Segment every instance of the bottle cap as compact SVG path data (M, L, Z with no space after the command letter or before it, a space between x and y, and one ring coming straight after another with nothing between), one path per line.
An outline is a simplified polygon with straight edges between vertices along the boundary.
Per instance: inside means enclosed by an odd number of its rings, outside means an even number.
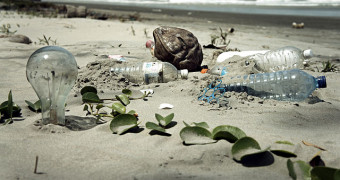
M325 76L320 76L316 78L317 80L318 88L326 88L327 87L326 78Z
M182 69L184 70L180 70L181 78L183 79L187 79L188 77L188 70L186 69Z
M313 58L313 54L311 49L308 49L303 51L303 56L307 59L311 58L312 56Z

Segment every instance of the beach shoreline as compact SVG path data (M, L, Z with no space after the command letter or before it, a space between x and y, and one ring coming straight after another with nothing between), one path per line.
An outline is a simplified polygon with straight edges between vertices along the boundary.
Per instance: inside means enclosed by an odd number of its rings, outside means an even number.
M275 156L273 163L267 166L255 167L247 167L234 160L231 151L233 144L223 140L211 144L185 146L179 134L185 126L184 122L189 124L206 122L211 129L221 125L230 125L240 128L249 136L257 140L263 150L279 141L288 141L292 143L290 150L298 156L291 161L301 160L308 163L321 150L301 143L305 141L327 149L320 154L328 167L340 168L340 136L338 132L340 112L340 88L338 71L322 72L323 63L330 62L339 68L340 47L339 32L331 19L318 28L302 19L306 24L304 29L291 28L291 19L271 16L273 23L263 23L259 15L252 19L248 16L232 15L234 19L223 20L202 18L206 15L193 12L189 15L187 11L174 11L140 12L140 20L118 19L97 20L90 17L82 18L51 18L18 13L14 11L0 11L1 23L11 25L10 31L27 36L32 40L32 44L26 44L10 42L8 37L0 37L0 102L8 100L8 92L12 92L14 102L22 108L21 117L15 117L13 123L0 127L0 177L7 179L116 179L132 180L171 179L290 179L287 167L287 159ZM111 75L109 71L112 64L118 64L115 60L109 59L107 55L121 55L125 57L127 65L142 62L157 61L145 47L145 42L153 38L152 31L159 26L172 26L187 29L195 35L202 46L211 43L211 35L220 35L219 27L224 31L231 27L236 30L226 36L230 43L228 47L241 50L272 50L289 45L304 49L312 49L315 55L302 70L314 76L327 76L327 88L318 89L306 101L296 102L265 100L242 93L229 93L227 98L228 104L224 106L206 103L198 100L199 92L210 83L214 76L197 72L189 72L188 79L147 85L130 83L120 76ZM140 131L126 133L121 135L113 134L109 127L110 121L85 130L75 130L68 127L50 124L44 126L38 123L41 119L41 114L30 110L24 100L35 102L38 98L26 77L26 68L27 60L33 52L47 45L41 42L43 36L55 40L57 46L63 47L73 54L79 67L77 82L67 99L66 120L96 120L91 116L86 116L80 93L81 88L88 85L95 86L101 98L112 98L120 94L123 87L136 91L143 89L153 89L155 93L144 99L131 100L126 110L134 110L138 113ZM155 113L165 116L174 113L174 120L177 124L167 130L172 136L153 134L146 127L146 122L156 122ZM229 67L228 75L242 75L246 73L244 60L236 57L221 64ZM216 64L216 54L218 50L203 48L203 64L212 67ZM134 7L125 11L119 8L107 12L126 17L135 13ZM173 104L173 109L159 109L161 103ZM101 13L107 11L102 8L87 6ZM39 159L36 174L34 168L37 155ZM319 21L311 18L314 23ZM110 100L106 105L112 105ZM302 179L302 173L297 176ZM218 14L213 16L225 17Z

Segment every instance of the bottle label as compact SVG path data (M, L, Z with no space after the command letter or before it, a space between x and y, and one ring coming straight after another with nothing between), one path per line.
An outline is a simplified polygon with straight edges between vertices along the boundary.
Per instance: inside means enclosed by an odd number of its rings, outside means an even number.
M143 64L143 71L145 75L145 80L146 84L155 83L161 82L160 74L162 71L162 63L154 62L147 62Z

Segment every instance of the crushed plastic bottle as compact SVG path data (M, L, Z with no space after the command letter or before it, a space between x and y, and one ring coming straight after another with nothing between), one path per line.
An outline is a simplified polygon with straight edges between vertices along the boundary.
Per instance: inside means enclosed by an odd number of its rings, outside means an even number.
M305 99L317 88L326 88L326 80L325 76L321 76L316 78L305 72L296 68L291 70L281 71L269 73L263 73L240 76L229 78L223 78L223 84L219 90L223 92L230 91L241 92L245 92L249 95L257 96L264 99L273 99L285 101L301 101Z
M249 59L254 61L255 65L254 64L253 71L256 72L274 72L284 70L294 69L303 67L304 62L313 56L311 49L305 50L301 50L295 47L289 46L288 46L275 50L267 52L264 54L256 54L252 56L249 57Z
M224 61L229 59L233 57L234 56L246 57L249 56L257 54L263 54L269 51L267 50L260 50L256 51L230 51L221 53L217 58L216 62L219 63L224 62Z
M120 74L118 73L120 73L130 81L136 83L143 83L147 84L154 83L166 83L170 81L173 81L180 78L185 79L187 79L188 75L188 71L187 69L181 70L177 70L177 68L171 64L167 62L145 62L143 63L139 63L136 65L121 67L112 67L110 71L112 73Z

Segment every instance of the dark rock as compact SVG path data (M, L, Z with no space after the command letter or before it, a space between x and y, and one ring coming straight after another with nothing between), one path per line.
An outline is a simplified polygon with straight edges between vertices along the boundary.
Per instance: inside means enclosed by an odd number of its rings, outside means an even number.
M168 62L173 64L177 69L187 69L190 71L195 71L200 70L201 65L203 58L202 48L197 39L192 33L184 29L173 27L168 27L159 27L154 30L153 34L155 42L155 46L154 53L155 57L162 61Z
M20 43L29 44L33 42L26 36L17 34L18 35L15 35L9 36L9 41L11 42Z

